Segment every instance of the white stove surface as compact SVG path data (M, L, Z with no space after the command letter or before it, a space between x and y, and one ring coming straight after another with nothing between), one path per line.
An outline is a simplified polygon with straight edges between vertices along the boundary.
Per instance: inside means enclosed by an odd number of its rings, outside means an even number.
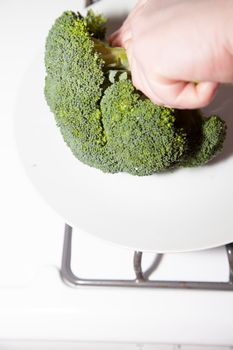
M0 40L1 48L0 65L1 83L0 88L1 98L0 157L1 161L0 178L0 221L1 225L0 238L0 350L27 349L55 349L109 350L134 349L153 350L182 349L186 350L203 349L230 349L233 344L233 292L161 290L95 287L73 288L64 284L60 275L64 222L43 201L29 182L23 170L15 147L11 116L14 112L14 105L21 78L42 42L53 19L62 11L68 8L74 9L82 6L81 1L70 0L62 1L8 0L0 3ZM79 277L102 278L133 278L133 253L121 247L114 246L78 230L74 230L73 243L72 269ZM228 275L227 259L224 247L213 250L193 253L171 254L164 256L150 279L174 279L207 281L227 281ZM153 254L145 254L142 267L146 270L154 259Z
M131 289L127 288L85 287L72 288L64 284L59 273L61 259L63 236L63 225L46 226L46 217L42 217L38 227L20 233L20 240L17 241L18 231L8 239L1 237L1 245L8 243L8 253L1 254L0 263L1 267L0 300L0 340L21 340L28 339L43 340L95 342L122 342L140 344L152 343L229 345L233 344L232 326L233 292L221 292ZM72 270L81 277L102 278L133 278L132 265L132 252L99 240L81 231L75 230L73 235ZM226 281L228 276L227 262L224 247L214 250L196 253L170 254L163 257L158 268L151 277L161 279L217 280ZM145 255L145 270L153 259L152 255ZM10 259L14 255L14 264L6 264L6 256ZM16 243L17 249L11 251L12 242Z
M228 350L232 349L231 347L207 346L202 346L178 345L146 344L148 345L142 344L118 343L102 343L64 342L55 342L35 341L37 342L29 341L5 341L1 342L0 340L0 349L15 350L42 350L40 349L47 350Z

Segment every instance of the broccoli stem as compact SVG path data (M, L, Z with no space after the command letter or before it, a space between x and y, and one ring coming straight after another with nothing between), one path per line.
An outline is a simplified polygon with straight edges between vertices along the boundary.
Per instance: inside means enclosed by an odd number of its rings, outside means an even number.
M127 55L125 49L120 47L112 47L107 43L95 38L92 38L92 39L94 43L95 49L101 56L104 62L104 67L106 70L113 69L117 69L126 71L130 71L129 66Z

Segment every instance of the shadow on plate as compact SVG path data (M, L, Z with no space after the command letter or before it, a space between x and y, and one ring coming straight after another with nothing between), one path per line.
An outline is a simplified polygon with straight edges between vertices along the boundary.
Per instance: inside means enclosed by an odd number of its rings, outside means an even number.
M159 266L162 260L163 256L163 254L157 254L154 259L152 263L149 268L145 271L144 270L143 275L145 279L149 279L149 278L156 270Z
M106 37L108 38L109 34L110 35L118 29L119 29L122 24L124 21L126 17L127 16L121 16L117 17L115 16L113 17L108 17L107 28Z

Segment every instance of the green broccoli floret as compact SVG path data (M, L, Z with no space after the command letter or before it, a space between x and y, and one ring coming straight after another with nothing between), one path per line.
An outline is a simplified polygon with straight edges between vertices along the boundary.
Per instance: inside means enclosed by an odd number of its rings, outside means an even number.
M202 120L200 133L200 137L201 141L198 145L195 152L194 151L192 156L191 152L187 159L182 165L189 167L197 166L202 165L208 162L216 156L222 149L226 134L226 127L225 122L215 115L210 117Z
M83 20L85 21L87 28L88 31L90 35L96 37L94 38L103 39L105 38L106 30L106 25L107 19L102 15L95 14L92 10L89 10L86 16Z
M148 175L168 169L180 166L194 166L204 164L215 156L221 149L224 141L226 129L225 123L216 116L205 119L196 111L179 111L155 105L132 85L126 51L122 48L113 48L104 40L105 32L105 19L99 15L95 15L91 10L85 18L72 12L66 12L55 22L48 35L46 43L45 63L46 67L45 94L48 104L55 117L64 139L76 157L84 163L107 172L126 172L136 175Z
M112 84L105 92L100 104L103 124L107 137L108 143L114 153L116 158L121 166L120 170L137 175L148 175L163 170L176 164L185 152L187 143L185 134L182 128L177 128L175 124L175 118L174 111L167 108L162 108L155 105L148 99L142 99L139 93L135 92L134 88L130 80L126 79Z

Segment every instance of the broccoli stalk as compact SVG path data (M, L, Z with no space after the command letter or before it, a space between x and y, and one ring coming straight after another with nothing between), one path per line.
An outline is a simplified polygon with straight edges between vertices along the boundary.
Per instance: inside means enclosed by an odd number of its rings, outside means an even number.
M128 62L125 50L121 48L112 48L105 42L105 19L101 16L89 11L86 17L68 11L58 18L49 32L46 43L45 62L47 75L45 81L45 96L65 141L77 158L84 163L110 173L123 172L143 176L163 171L180 166L196 166L204 164L217 155L222 149L226 131L226 123L216 116L205 118L197 111L181 111L157 106L140 92L136 91L131 80Z
M104 42L98 39L93 38L94 46L95 50L99 53L104 62L104 69L107 70L115 69L118 70L129 71L129 65L127 55L125 49L120 47L112 47L106 42Z
M82 17L79 13L79 15L85 23L88 31L94 43L94 50L99 53L104 62L104 66L105 70L113 68L129 71L129 66L126 52L124 48L116 47L111 47L105 39L106 29L106 25L107 19L102 15L97 15L91 10L89 10L86 17Z

